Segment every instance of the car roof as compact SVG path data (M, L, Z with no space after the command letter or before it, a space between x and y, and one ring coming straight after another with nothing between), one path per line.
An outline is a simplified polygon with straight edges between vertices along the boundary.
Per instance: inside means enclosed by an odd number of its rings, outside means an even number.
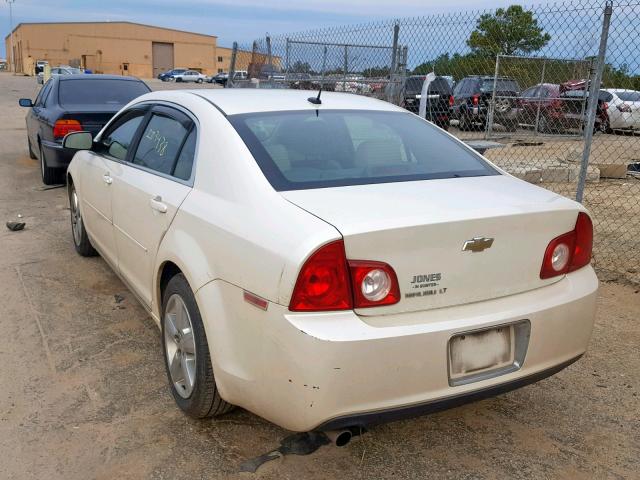
M365 96L339 92L322 92L321 97L322 105L315 105L309 102L308 98L317 96L319 90L259 89L237 88L232 89L169 90L153 92L140 97L136 100L164 100L179 103L183 95L196 95L213 105L226 115L263 112L282 111L300 111L322 109L396 111L406 111L390 103Z
M141 82L141 80L136 77L114 75L100 74L79 74L77 75L70 75L66 76L58 77L58 81L89 81L102 79L103 80L117 80L132 81Z

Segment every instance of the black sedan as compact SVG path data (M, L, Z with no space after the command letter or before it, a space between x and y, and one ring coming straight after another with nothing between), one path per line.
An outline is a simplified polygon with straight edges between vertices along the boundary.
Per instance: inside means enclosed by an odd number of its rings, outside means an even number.
M188 70L184 68L176 68L178 69L173 69L159 74L157 78L161 80L162 81L169 81L173 80L173 76L176 75L180 75L186 72Z
M28 147L31 158L39 160L41 165L42 181L47 185L63 183L66 169L75 152L62 148L62 140L66 134L75 131L89 131L94 135L126 104L133 99L150 91L149 87L137 78L106 75L70 75L51 78L41 89L35 101L23 98L19 102L20 106L30 108L26 118Z

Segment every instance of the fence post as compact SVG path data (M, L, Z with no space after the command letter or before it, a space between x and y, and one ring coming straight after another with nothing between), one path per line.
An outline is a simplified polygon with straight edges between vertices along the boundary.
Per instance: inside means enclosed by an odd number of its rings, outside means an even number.
M605 60L609 29L613 8L613 1L607 0L604 10L603 21L598 55L596 65L596 69L589 89L588 110L587 122L584 128L585 133L583 154L576 193L576 201L582 203L583 199L588 167L596 115L597 111L599 92L601 84Z
M237 42L233 42L230 64L227 81L224 88L233 88L233 80L235 72L238 46Z
M321 85L324 85L324 81L326 72L327 49L327 45L324 45L323 50L322 70L321 73L322 82Z
M398 23L396 23L393 28L393 34L391 58L391 62L389 80L389 87L387 90L387 100L391 103L395 103L397 92L396 84L397 80L398 60L399 50L398 52L399 32L400 27Z
M271 75L272 57L271 37L268 34L266 37L267 48L267 52L269 71Z
M290 70L290 40L287 36L286 40L285 59L285 80Z
M541 105L542 99L540 95L538 95L537 102L537 107L535 123L534 136L537 136L539 132L539 124ZM540 83L541 85L545 83L546 65L546 57L543 62Z
M348 68L348 47L345 43L344 48L344 55L343 76L343 92L346 92L346 83Z
M497 81L499 74L500 70L500 59L501 55L498 54L496 57L496 63L494 75L493 87L492 96L489 107L488 116L486 123L485 132L485 139L489 139L491 135L493 128L494 111L495 107L497 85Z

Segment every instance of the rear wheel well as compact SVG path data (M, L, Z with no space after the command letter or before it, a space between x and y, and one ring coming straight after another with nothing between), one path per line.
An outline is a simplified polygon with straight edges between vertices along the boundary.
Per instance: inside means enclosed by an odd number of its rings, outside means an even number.
M162 297L166 287L170 280L176 275L182 273L181 269L177 265L170 261L168 261L163 264L160 276L159 285L159 297L160 301L159 304L162 305Z

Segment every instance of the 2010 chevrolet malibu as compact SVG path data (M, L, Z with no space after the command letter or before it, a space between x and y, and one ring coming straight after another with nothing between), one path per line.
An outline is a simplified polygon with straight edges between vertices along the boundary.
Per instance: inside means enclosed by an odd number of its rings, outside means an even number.
M592 220L580 204L512 177L436 126L390 103L343 93L323 93L319 101L313 92L241 89L155 92L141 96L122 109L94 139L80 131L65 136L64 147L78 149L67 171L73 240L80 255L101 254L161 327L167 374L175 402L190 416L205 417L222 414L236 404L285 428L299 431L363 426L438 410L526 385L561 370L584 354L592 331L598 282L591 265Z

